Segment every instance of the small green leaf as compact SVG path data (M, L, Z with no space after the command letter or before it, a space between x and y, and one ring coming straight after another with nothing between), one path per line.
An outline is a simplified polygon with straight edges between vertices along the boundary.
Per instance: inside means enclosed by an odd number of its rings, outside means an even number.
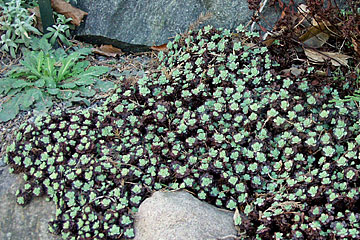
M21 110L23 110L28 109L31 105L32 107L33 103L40 99L42 96L42 91L36 88L29 88L24 92L19 94L19 102L21 106Z
M124 233L125 236L129 238L131 238L135 237L134 230L133 228L129 228L131 229L126 229L126 231Z
M19 112L19 96L17 95L13 97L6 102L1 105L2 109L0 112L0 122L6 122L16 117L16 116Z
M12 83L12 88L22 88L28 86L32 86L33 84L33 83L19 79L20 80L15 80L13 84Z
M43 78L45 82L45 86L48 88L56 88L57 86L57 84L55 80L53 79L55 78L45 76L41 77Z
M47 92L52 95L56 95L60 93L60 90L57 88L47 88Z
M39 111L45 111L45 110L50 108L53 104L52 99L51 97L47 95L43 95L41 98L41 101L38 101L35 105L35 109L37 109Z
M83 87L79 87L78 89L80 93L81 96L86 97L91 97L95 95L96 93L97 92L89 87L81 86Z
M59 99L68 100L78 95L80 93L77 91L68 91L64 90L66 91L60 91L58 95L57 93L57 96Z
M0 79L0 94L6 94L14 87L12 87L14 80L15 79L10 78L6 78L4 79Z
M89 85L91 85L95 82L92 78L88 77L86 78L81 78L73 82L78 86Z
M88 99L80 97L74 97L69 100L72 102L83 102L88 106L90 106L91 103L90 102Z
M104 66L91 66L85 71L81 74L80 73L79 78L87 78L96 76L100 76L106 73L110 70L108 67Z
M75 82L66 82L68 83L63 83L58 85L58 87L65 89L72 89L76 87L76 86Z
M34 86L38 88L40 88L44 87L45 83L45 80L42 78L40 78L40 79L35 82L34 81Z

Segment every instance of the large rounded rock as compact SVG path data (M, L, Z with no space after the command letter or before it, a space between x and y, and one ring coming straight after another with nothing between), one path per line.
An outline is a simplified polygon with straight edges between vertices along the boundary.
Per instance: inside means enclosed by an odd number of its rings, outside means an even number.
M223 238L227 236L236 236L236 231L233 222L233 213L213 206L201 201L193 196L189 193L184 191L172 192L165 192L157 191L140 205L139 210L135 217L135 240L205 240L222 238L223 239L232 239L230 238Z
M77 31L77 35L96 35L114 39L127 43L150 46L163 44L168 42L168 38L172 37L187 30L190 24L195 22L202 13L212 12L213 17L203 24L210 24L216 27L221 27L233 29L241 23L245 23L250 20L252 13L248 8L247 0L241 0L237 1L229 0L179 0L175 1L153 0L140 1L136 0L108 0L104 1L94 0L89 0L85 1L79 1L74 5L89 13L84 23Z
M0 172L0 240L55 240L61 238L57 238L48 232L48 222L55 217L55 208L54 204L50 202L46 202L44 198L38 198L34 199L27 205L23 207L16 203L15 191L24 183L20 175L13 175L8 172L8 167L1 167Z
M248 0L173 0L169 1L159 0L145 0L141 1L135 0L91 0L81 1L72 1L72 4L88 13L84 22L76 31L77 39L94 44L109 44L120 48L126 52L141 52L149 50L148 46L160 45L166 43L177 34L185 32L189 29L190 25L196 22L201 14L208 13L212 14L211 18L203 21L202 25L211 25L228 29L233 30L240 24L247 25L253 16L253 10L248 9ZM261 25L266 29L271 30L275 23L279 19L282 9L278 7L270 7L269 1L263 10L259 19ZM339 6L343 6L346 0L335 0ZM293 0L298 5L305 1L303 0ZM283 0L282 3L289 4L290 0Z

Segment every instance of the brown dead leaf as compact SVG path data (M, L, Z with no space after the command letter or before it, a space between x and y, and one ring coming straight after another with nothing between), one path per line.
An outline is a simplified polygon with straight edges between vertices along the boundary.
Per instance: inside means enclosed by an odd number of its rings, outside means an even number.
M298 23L294 26L294 29L298 27L298 26L304 22L306 25L308 22L308 13L309 11L307 5L303 4L301 4L297 7L298 11L298 15L299 19Z
M121 55L123 52L122 53L121 49L114 47L111 45L101 45L100 47L94 48L92 50L94 53L109 57L116 57L117 55Z
M329 52L315 51L311 49L304 49L306 55L308 59L312 61L317 64L322 63L328 60L330 60L333 66L338 66L342 65L347 66L347 59L351 58L350 56L343 54L339 53Z
M168 49L167 48L167 44L161 44L163 45L155 46L151 46L150 48L155 51L167 51Z
M82 20L88 13L81 10L75 7L63 0L51 0L51 3L52 7L57 13L62 14L66 17L68 18L72 18L72 19L71 23L77 26L79 26Z
M323 46L326 43L330 36L326 33L324 32L322 32L318 34L317 35L310 38L305 41L304 40L304 44L306 44L306 46L314 48L319 48Z
M360 56L360 44L356 39L352 38L351 37L352 43L353 43L355 52Z
M290 73L295 76L297 77L304 73L305 71L306 70L297 68L293 67L290 67L292 68L282 70L281 72L285 73L286 74Z
M325 23L321 22L322 23L311 26L302 36L300 36L299 40L302 42L304 42L309 39L323 32L327 29L325 25Z

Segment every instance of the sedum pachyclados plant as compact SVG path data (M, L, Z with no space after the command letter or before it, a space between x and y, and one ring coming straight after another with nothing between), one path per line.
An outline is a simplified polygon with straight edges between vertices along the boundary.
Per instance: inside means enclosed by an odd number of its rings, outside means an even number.
M134 237L133 216L142 200L157 189L186 189L194 193L198 198L220 207L236 211L234 222L240 230L239 237L243 239L359 239L359 149L360 139L359 110L354 102L331 103L329 99L338 98L340 90L335 85L313 86L305 79L280 77L276 73L278 66L272 59L265 47L254 45L251 41L257 34L245 32L241 26L236 34L208 26L198 31L190 32L187 37L177 36L174 41L168 44L168 52L159 54L160 65L158 70L139 80L136 85L118 88L100 108L78 112L57 111L50 115L39 117L33 123L24 123L17 134L15 142L8 147L5 159L15 173L23 172L27 185L17 193L19 204L26 204L32 197L45 194L57 204L56 220L50 222L50 230L66 239L117 239L121 237L129 239Z
M28 51L24 53L24 57L20 62L20 67L15 67L6 74L5 78L0 79L0 94L7 95L8 100L1 105L0 114L0 121L5 122L14 118L22 110L26 110L32 108L42 111L51 107L54 101L64 101L69 103L70 105L75 102L83 102L90 106L90 102L87 98L94 96L96 92L95 88L105 91L113 87L112 83L102 81L99 77L109 71L109 68L104 66L90 66L90 62L82 60L92 51L86 48L79 49L68 54L61 47L54 51L45 38L34 40L32 45L33 51Z

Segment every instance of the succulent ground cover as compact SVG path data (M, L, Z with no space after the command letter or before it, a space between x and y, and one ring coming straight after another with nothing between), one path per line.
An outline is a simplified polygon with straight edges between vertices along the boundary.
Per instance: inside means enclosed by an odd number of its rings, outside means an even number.
M283 77L277 74L279 67L265 47L251 43L258 37L256 33L247 33L239 26L237 34L207 26L200 30L189 32L186 37L178 36L168 44L168 52L159 54L160 68L140 79L136 84L119 87L98 109L88 109L80 112L59 110L45 116L40 116L33 122L22 124L16 136L16 141L8 147L5 159L14 173L23 173L26 184L17 193L18 204L27 204L34 196L47 195L57 206L56 219L50 223L50 230L66 239L114 239L134 237L133 216L142 200L155 190L164 189L186 189L201 199L222 208L236 211L234 222L242 239L358 239L360 235L359 216L360 197L359 180L359 150L360 138L359 109L355 102L329 101L346 95L345 86L330 82L314 86L305 78Z

